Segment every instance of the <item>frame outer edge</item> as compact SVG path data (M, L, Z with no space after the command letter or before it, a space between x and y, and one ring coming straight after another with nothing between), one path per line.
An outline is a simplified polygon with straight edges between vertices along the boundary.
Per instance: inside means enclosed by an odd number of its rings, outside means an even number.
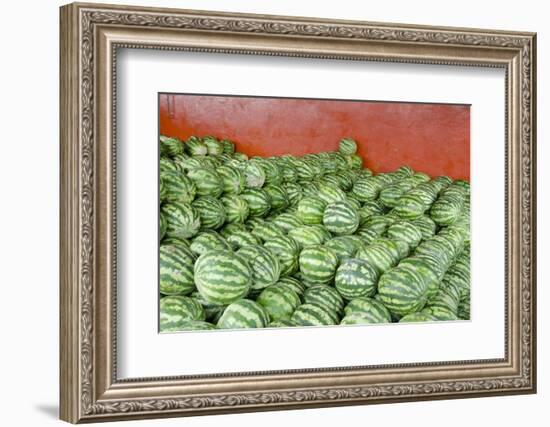
M79 336L79 223L78 171L79 167L78 98L79 94L78 81L78 29L77 8L73 5L60 6L60 64L60 94L60 120L59 124L60 142L60 243L60 291L59 298L60 304L59 347L60 372L60 395L59 418L70 423L78 423L80 416Z

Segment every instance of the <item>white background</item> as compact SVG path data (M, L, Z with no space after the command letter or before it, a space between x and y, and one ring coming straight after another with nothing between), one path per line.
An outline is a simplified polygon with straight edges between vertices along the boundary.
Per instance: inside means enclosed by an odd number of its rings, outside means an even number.
M2 204L0 227L0 245L2 253L0 268L0 317L2 328L2 350L0 364L2 425L43 426L57 424L58 378L58 167L58 1L26 1L4 5L2 26L3 62L1 70L0 185ZM545 336L550 319L546 305L550 295L545 287L550 271L544 258L550 251L548 239L550 228L544 218L550 216L549 198L543 196L550 174L542 165L550 161L549 147L542 143L550 137L548 127L539 119L538 137L539 171L539 272L538 277L539 323L539 393L535 395L308 410L259 413L156 421L129 422L123 425L172 425L205 426L230 425L249 426L290 424L332 425L358 421L371 424L421 426L444 425L449 426L476 425L489 422L499 426L526 425L544 425L548 414L550 379L546 362L550 355L550 339ZM232 0L144 1L133 0L137 4L235 11L430 24L538 31L538 63L538 118L550 116L548 84L544 77L550 73L548 15L541 2L525 0L521 2L495 1L488 2L466 1L451 3L421 1L363 2L344 0L333 2L282 0L261 2Z
M118 160L118 243L119 255L117 265L119 329L119 378L167 376L209 373L297 369L306 368L502 358L504 354L504 257L485 258L482 254L504 251L504 203L504 69L459 67L246 56L237 58L220 55L141 50L124 50L118 56L117 128ZM336 98L374 99L392 101L423 101L471 104L472 216L472 321L428 324L246 330L175 334L157 334L157 281L158 274L157 255L157 147L154 143L158 130L158 92L186 92ZM481 165L491 165L491 173L483 173ZM224 348L224 358L219 357L218 348ZM162 75L162 79L151 79L157 75ZM189 348L201 349L190 353Z

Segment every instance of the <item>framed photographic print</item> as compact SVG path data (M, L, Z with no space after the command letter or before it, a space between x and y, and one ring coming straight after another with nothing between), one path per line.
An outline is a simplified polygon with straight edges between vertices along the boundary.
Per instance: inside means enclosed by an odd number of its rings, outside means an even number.
M530 33L88 4L73 4L61 7L61 347L60 352L61 418L72 423L84 422L527 393L536 392L535 121L536 37Z

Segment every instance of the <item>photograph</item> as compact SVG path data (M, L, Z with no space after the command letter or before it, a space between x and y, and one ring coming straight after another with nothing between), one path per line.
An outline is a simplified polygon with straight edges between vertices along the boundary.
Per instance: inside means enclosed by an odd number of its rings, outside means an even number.
M256 328L323 327L417 322L470 321L470 105L370 100L158 93L159 294L159 333Z

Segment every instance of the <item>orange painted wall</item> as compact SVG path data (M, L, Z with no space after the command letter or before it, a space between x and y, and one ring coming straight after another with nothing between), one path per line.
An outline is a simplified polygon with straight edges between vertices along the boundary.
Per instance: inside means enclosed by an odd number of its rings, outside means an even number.
M470 106L459 105L344 101L302 99L262 98L161 94L159 98L160 106L160 134L186 139L192 135L213 135L219 138L228 138L236 143L237 150L250 155L270 156L290 153L296 155L337 149L338 142L342 137L350 136L358 142L358 154L362 156L366 166L376 172L391 171L404 164L433 176L448 175L455 179L470 179Z

